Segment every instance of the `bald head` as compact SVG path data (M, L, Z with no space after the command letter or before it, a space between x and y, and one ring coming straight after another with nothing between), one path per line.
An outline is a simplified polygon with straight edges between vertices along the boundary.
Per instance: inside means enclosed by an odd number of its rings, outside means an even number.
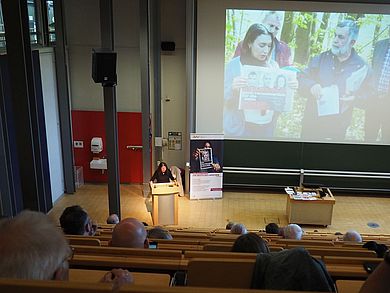
M147 238L147 233L143 224L134 218L126 218L117 224L114 229L112 234L112 238L111 245L117 247L142 248L148 248L149 246Z

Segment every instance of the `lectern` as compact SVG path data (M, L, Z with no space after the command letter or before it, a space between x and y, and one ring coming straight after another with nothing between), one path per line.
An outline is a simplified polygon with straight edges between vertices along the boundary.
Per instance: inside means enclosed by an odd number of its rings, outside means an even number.
M154 225L178 225L178 195L180 191L178 183L155 183L151 185L152 191L153 209L152 216Z

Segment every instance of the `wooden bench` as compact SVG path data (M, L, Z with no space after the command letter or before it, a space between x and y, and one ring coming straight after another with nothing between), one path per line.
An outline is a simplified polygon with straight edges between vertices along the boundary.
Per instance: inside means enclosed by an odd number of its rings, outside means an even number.
M17 293L21 292L38 293L53 293L51 292L60 293L112 293L111 284L97 283L97 284L73 282L59 281L48 281L26 280L20 280L0 279L0 292L5 293ZM119 291L119 292L130 293L153 293L157 292L162 293L292 293L292 291L280 291L263 290L241 289L219 288L180 287L164 287L128 285L123 285ZM305 293L301 291L293 291L295 293Z
M361 288L364 283L364 281L358 280L337 280L336 283L336 285L338 293L359 293L359 292Z
M215 258L217 259L209 258L196 258L188 260L187 273L187 285L190 286L208 287L229 288L250 288L255 259L229 259Z
M109 270L113 268L120 268L133 270L137 271L160 272L174 272L178 270L182 270L186 268L186 263L183 267L182 259L172 258L146 257L125 256L89 255L79 255L75 254L70 262L70 268L89 269L100 269Z
M368 250L364 249L347 249L331 247L305 247L306 250L312 255L324 257L322 256L333 256L352 257L356 257L375 258L377 254L373 251Z
M147 273L135 272L131 272L134 281L134 285L151 286L155 286L168 287L170 284L170 274ZM108 271L97 270L75 269L69 269L69 281L74 282L98 283Z
M170 258L181 259L182 255L182 251L178 250L147 249L126 248L118 247L102 247L88 246L72 245L73 250L75 255L97 255L120 256L146 257L145 256L149 257Z
M331 272L332 276L336 278L341 278L345 277L365 279L368 275L363 265L366 263L371 263L378 264L383 260L380 258L375 258L355 257L333 256L325 256L322 258L329 272Z
M66 236L66 240L67 239L69 244L71 245L75 245L94 246L101 246L101 242L99 239L90 237L86 237L80 236L81 237Z
M301 246L301 247L314 246L323 246L330 247L334 246L334 245L333 241L321 240L303 240L283 239L279 239L275 241L277 242L271 242L273 243L277 244L275 245L283 246L287 248Z

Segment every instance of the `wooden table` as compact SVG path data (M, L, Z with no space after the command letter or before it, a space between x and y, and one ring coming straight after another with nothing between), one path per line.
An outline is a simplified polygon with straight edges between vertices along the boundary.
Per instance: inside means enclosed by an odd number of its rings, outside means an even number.
M287 194L287 202L286 211L288 223L304 224L317 225L321 225L325 226L330 225L332 221L333 207L335 204L335 199L332 194L330 190L327 188L323 190L326 192L326 196L315 200L304 200L294 199L294 196L290 194ZM306 191L312 191L310 190L303 190Z

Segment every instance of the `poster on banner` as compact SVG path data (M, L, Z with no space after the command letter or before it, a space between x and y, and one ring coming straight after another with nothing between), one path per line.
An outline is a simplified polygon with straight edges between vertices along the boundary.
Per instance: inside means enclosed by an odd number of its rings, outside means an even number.
M222 160L223 156L223 134L191 134L190 150L191 154L190 183L190 199L222 198L223 169L223 164Z

